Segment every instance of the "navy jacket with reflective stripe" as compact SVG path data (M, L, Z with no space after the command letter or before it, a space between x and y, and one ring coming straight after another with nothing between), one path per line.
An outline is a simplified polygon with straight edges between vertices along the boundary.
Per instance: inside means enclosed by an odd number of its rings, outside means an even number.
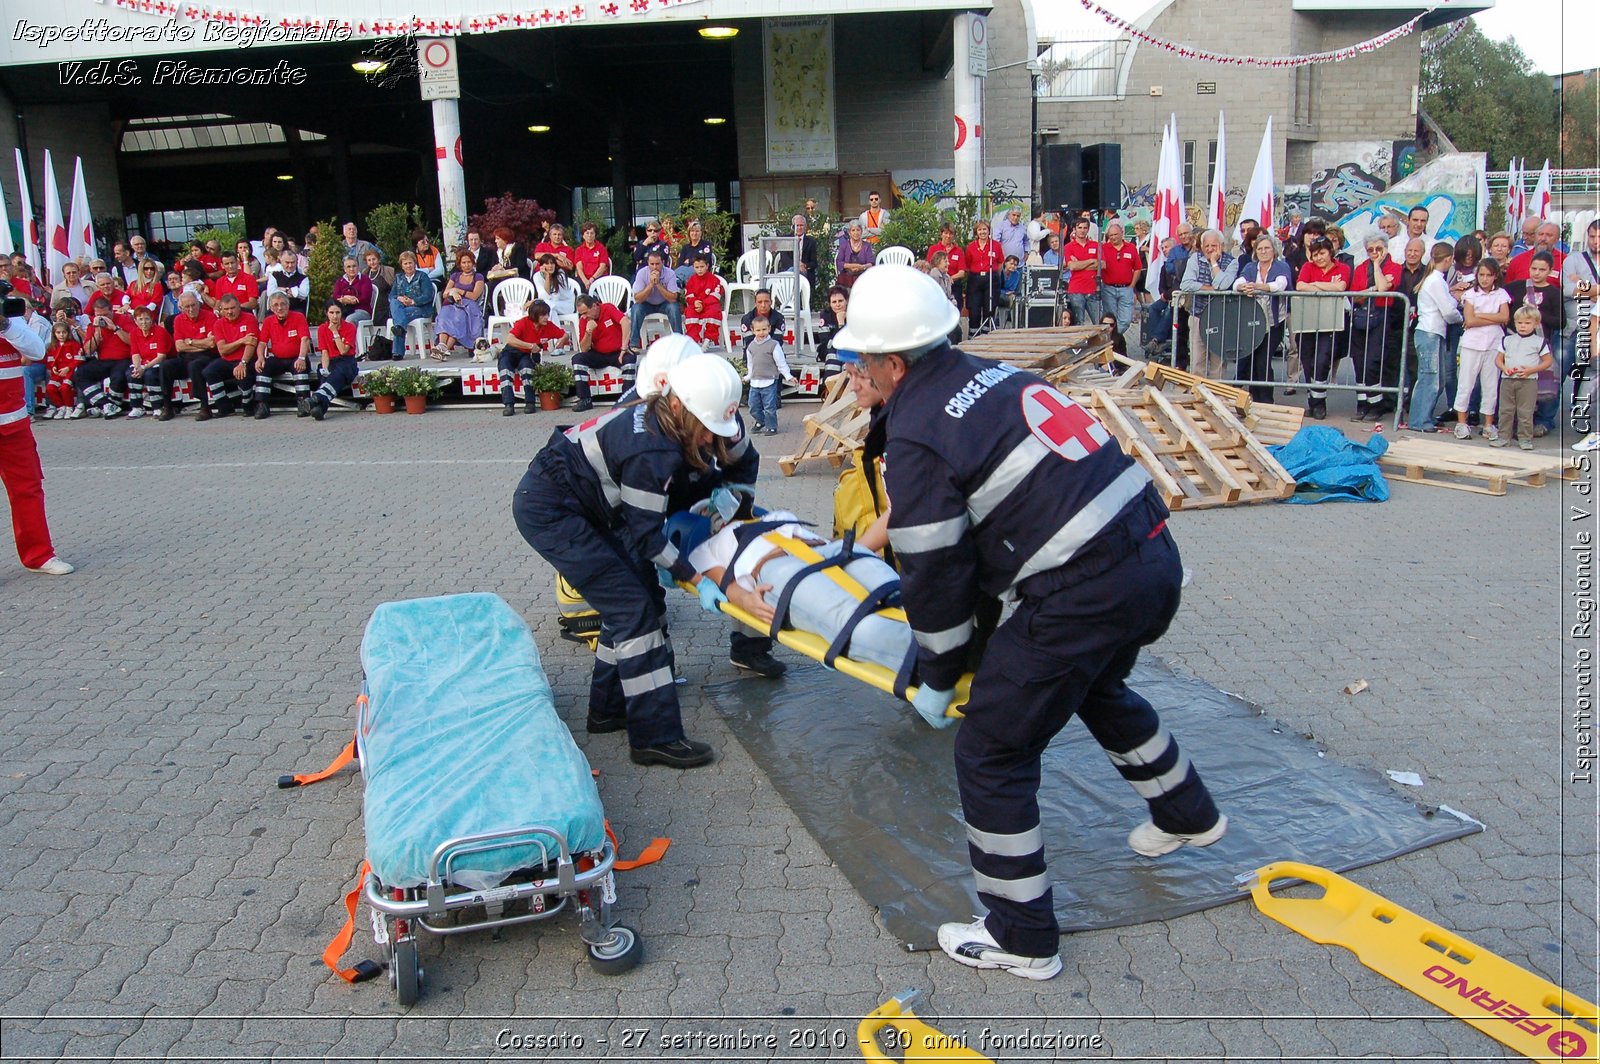
M948 690L961 673L978 595L997 597L1010 593L1029 576L1061 567L1075 557L1132 502L1143 497L1150 478L1092 415L1039 377L944 346L917 360L886 404L885 481L891 505L888 533L902 572L902 596L918 645L921 681Z

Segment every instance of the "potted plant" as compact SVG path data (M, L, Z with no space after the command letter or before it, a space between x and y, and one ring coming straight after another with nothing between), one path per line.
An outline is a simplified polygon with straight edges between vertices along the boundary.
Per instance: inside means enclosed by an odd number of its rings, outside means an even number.
M560 364L542 362L532 370L531 383L540 398L540 406L542 410L559 410L564 393L575 384L575 376L569 367Z
M403 399L408 414L420 414L425 412L428 400L443 394L443 384L437 376L427 372L419 367L409 366L390 370L394 395Z
M373 401L374 412L380 414L394 413L395 407L395 385L393 376L396 371L393 367L381 367L363 374L359 379L360 386Z

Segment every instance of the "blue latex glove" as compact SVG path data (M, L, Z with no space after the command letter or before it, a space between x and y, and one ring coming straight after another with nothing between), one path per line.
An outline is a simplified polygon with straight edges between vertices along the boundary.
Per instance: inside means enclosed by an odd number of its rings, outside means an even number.
M673 590L677 586L676 581L669 570L656 566L659 584L666 590Z
M954 724L957 718L946 716L946 712L954 697L954 691L939 691L926 684L920 686L912 702L914 709L934 729L942 729Z
M716 583L708 577L702 577L695 586L702 608L712 613L720 613L719 604L728 601L727 596Z

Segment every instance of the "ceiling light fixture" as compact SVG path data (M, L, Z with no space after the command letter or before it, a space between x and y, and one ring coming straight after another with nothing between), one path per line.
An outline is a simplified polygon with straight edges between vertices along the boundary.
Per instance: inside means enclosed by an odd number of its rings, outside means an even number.
M735 38L741 31L736 27L721 25L711 25L699 28L697 32L702 38L710 40L725 40Z
M364 75L371 75L385 72L388 68L388 63L381 60L367 58L352 63L352 69Z
M282 181L290 181L294 180L294 175L290 174L277 174L277 180Z
M534 124L528 126L527 130L532 133L539 134L550 132L551 128L548 124Z
M727 120L725 117L717 116L710 116L703 119L704 124L715 126L725 124Z

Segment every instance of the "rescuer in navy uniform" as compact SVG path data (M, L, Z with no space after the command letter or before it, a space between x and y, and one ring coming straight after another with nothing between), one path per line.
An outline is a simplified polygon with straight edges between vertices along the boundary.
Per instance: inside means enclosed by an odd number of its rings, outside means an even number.
M589 718L624 718L634 763L687 769L712 762L712 747L685 737L673 672L674 656L661 621L656 566L669 570L677 580L694 583L702 606L713 613L726 598L715 582L694 571L661 529L675 484L693 472L728 463L727 444L742 433L737 414L741 391L740 376L722 356L694 354L669 370L670 393L639 404L623 406L574 427L556 431L525 473L513 499L513 516L521 534L599 613L601 626L590 691Z
M885 486L891 502L889 538L901 567L903 601L918 647L917 711L934 727L944 727L982 597L1014 596L1018 607L990 639L976 671L953 753L977 889L989 915L970 924L944 924L937 935L942 949L959 963L1035 979L1050 979L1062 969L1037 801L1043 749L1076 713L1148 807L1151 818L1132 830L1128 845L1147 858L1219 840L1228 826L1197 773L1148 702L1124 684L1140 649L1164 634L1179 605L1181 577L1179 554L1166 525L1167 512L1145 472L1088 412L1037 376L956 351L946 342L958 312L933 281L909 266L881 265L863 274L852 295L849 321L834 343L856 353L886 402Z

